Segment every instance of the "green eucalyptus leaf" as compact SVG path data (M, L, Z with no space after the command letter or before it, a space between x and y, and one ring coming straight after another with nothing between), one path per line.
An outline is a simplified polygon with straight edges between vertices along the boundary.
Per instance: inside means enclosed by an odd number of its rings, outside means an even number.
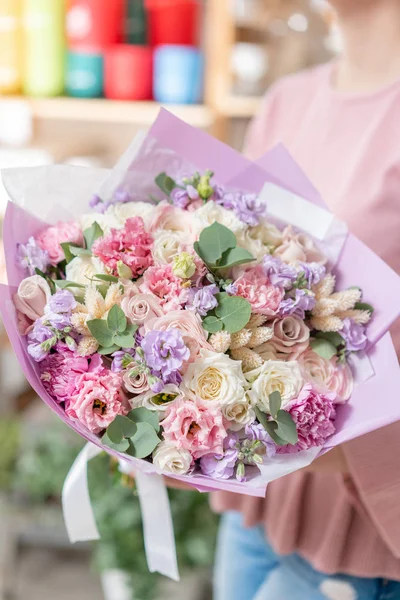
M107 324L105 320L99 319L93 319L95 320L88 321L87 325L93 337L99 342L100 346L105 347L105 348L110 347L114 344L113 339L113 332L109 329Z
M127 320L125 315L122 309L118 305L114 305L110 310L108 314L107 320L107 324L110 330L114 332L122 333L125 331L127 324Z
M118 334L113 336L113 340L115 344L122 348L126 348L129 349L134 347L135 345L135 340L132 334L130 333L124 333L122 334Z
M83 231L84 238L85 240L87 250L91 250L93 245L96 240L104 235L104 233L102 229L98 223L94 222L89 228Z
M335 346L331 342L326 339L315 338L310 340L310 345L313 351L324 359L329 360L336 355L337 350Z
M210 333L215 333L221 331L223 328L223 324L221 320L214 315L210 315L205 317L202 322L203 328Z
M169 197L172 191L177 185L175 181L164 172L162 172L156 177L155 182L158 187Z
M256 259L248 251L244 249L239 247L235 247L227 250L224 252L215 269L219 269L231 267L242 264L248 263L253 261Z
M287 443L294 445L298 442L298 435L297 431L296 426L290 414L283 410L279 410L277 416L277 425L276 434Z
M216 222L206 228L201 232L198 243L195 247L196 252L200 251L200 257L208 264L215 265L221 258L224 252L232 248L236 248L236 238L233 232L226 227Z
M273 418L276 420L278 412L281 408L282 400L280 393L276 390L269 395L269 402L270 412Z
M264 428L270 436L275 443L280 446L284 446L287 442L278 436L276 433L278 426L277 421L269 420L267 415L263 412L256 406L255 410L257 418L260 423Z
M114 443L120 443L123 438L130 438L136 434L137 430L136 424L125 416L118 415L111 424L107 427L107 433L110 440Z
M39 269L35 267L35 273L44 279L48 283L52 295L56 293L56 288L55 281L45 273Z
M354 307L357 310L361 310L370 312L372 314L374 311L375 310L373 306L367 303L361 302L357 302Z
M120 443L115 443L111 441L106 431L101 440L103 444L104 445L114 450L121 452L126 452L126 450L128 450L130 444L128 439L121 439Z
M249 320L251 315L251 306L249 302L242 297L228 296L223 298L222 298L215 311L216 316L222 321L225 330L231 333L236 333L245 327Z
M120 349L120 346L115 344L109 347L100 347L98 351L99 354L104 355L108 355L112 354Z
M112 275L100 274L96 274L94 277L94 279L106 282L114 283L118 283L119 281L118 277L116 277Z
M96 284L96 288L102 296L104 298L105 298L107 294L109 289L109 285L107 283L104 283L100 284Z
M75 257L72 253L71 254L70 248L72 245L71 243L67 242L62 242L64 243L60 243L60 245L63 250L65 258L67 264L72 261Z
M80 256L78 257L85 256L92 256L92 254L91 250L71 245L70 243L69 248L69 250L71 254L75 257Z
M159 416L157 411L151 411L144 407L140 407L132 410L127 416L130 420L136 423L140 423L142 422L150 424L157 433L160 431Z
M138 329L138 325L136 324L128 324L126 328L124 333L128 333L133 335L134 334L136 333Z
M130 445L127 453L137 458L145 458L150 455L160 442L160 440L154 429L149 423L144 422L140 422L135 425L137 429L135 434L130 439Z
M61 289L74 288L78 288L85 289L85 285L66 280L55 280L54 282L57 287Z
M344 339L339 333L335 332L318 332L315 337L318 339L322 339L326 340L332 344L336 348L337 348L345 344L345 340Z

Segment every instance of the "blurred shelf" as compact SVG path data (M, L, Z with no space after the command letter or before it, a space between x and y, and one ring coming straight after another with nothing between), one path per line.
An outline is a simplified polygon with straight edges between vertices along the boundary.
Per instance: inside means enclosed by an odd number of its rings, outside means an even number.
M159 109L163 106L172 113L193 126L206 129L214 125L215 117L213 111L205 105L162 105L155 102L137 102L115 101L104 99L83 99L64 97L51 98L11 97L4 96L0 101L0 107L2 101L9 102L13 100L26 103L30 108L33 118L50 120L69 121L80 121L116 124L131 123L147 126L151 125L157 116Z
M216 106L217 112L225 117L232 118L251 118L257 114L260 108L262 101L262 97L252 96L247 96L231 95L224 98L218 99Z

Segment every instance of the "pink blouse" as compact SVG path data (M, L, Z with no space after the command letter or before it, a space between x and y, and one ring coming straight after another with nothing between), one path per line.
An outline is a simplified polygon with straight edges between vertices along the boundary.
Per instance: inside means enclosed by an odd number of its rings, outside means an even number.
M260 114L250 128L246 145L247 155L257 158L278 143L283 142L318 190L332 211L348 223L350 229L400 274L400 81L373 94L345 94L334 91L331 86L332 65L328 64L284 79L276 84L267 96ZM350 472L348 476L299 472L269 484L265 500L221 492L213 494L212 505L216 511L237 510L242 512L248 525L264 523L269 540L277 552L283 554L298 552L318 570L328 573L346 573L358 576L387 578L400 580L400 422L349 442L343 446ZM394 343L400 355L400 321L393 328ZM400 398L400 390L393 390Z

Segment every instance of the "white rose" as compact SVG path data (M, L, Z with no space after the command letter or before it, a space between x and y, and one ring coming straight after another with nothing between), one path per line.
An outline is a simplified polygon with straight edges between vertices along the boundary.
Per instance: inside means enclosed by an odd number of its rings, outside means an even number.
M182 237L181 233L170 231L162 230L156 233L152 249L152 253L155 264L168 264L172 262L175 256L176 256L183 250Z
M188 450L177 448L174 444L164 441L159 444L153 453L152 457L153 459L153 463L156 467L158 469L165 473L168 473L176 475L185 475L190 470L192 463L192 456Z
M119 223L113 215L103 214L94 212L80 215L79 220L80 225L83 230L90 228L96 221L106 235L109 233L112 228L119 228L121 227Z
M245 396L239 400L231 400L222 406L222 414L230 422L229 429L236 431L240 430L246 425L255 421L255 413L248 399Z
M225 354L202 349L200 355L194 363L190 364L184 376L183 382L189 396L205 401L217 403L221 408L226 404L234 402L244 401L246 380L243 374L240 361L235 361Z
M277 391L280 393L282 400L281 408L284 408L292 399L297 398L302 388L304 383L300 368L297 362L293 361L282 362L270 360L265 362L262 366L246 374L246 379L251 383L251 388L248 393L253 406L256 406L264 412L269 412L269 397L272 392Z
M250 230L246 230L237 236L237 240L238 246L248 251L257 261L261 261L266 254L269 254L269 248L263 244L261 240L256 238L252 237Z
M137 202L119 203L111 205L107 210L104 217L109 217L114 219L118 223L118 227L120 228L124 227L125 223L128 218L140 217L143 219L146 229L148 228L153 217L155 208L153 204L139 201Z
M167 384L159 394L151 390L146 391L143 393L134 397L130 401L132 408L144 407L150 410L163 413L176 399L183 399L184 395L178 386L171 384Z
M261 242L265 247L270 248L274 248L282 244L283 240L283 234L273 223L266 222L254 227L249 228L249 236L254 240Z
M202 230L216 222L220 223L228 228L236 234L240 234L246 230L247 225L240 220L233 212L217 204L213 201L209 201L192 213L194 223L193 227L197 231L198 235Z
M99 274L106 274L104 264L97 257L87 256L77 256L66 266L66 280L85 285L90 283L89 279L93 278L94 275Z

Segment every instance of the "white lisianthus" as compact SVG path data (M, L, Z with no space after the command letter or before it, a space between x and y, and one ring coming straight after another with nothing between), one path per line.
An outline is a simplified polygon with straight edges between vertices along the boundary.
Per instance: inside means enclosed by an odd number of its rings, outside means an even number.
M269 248L263 244L261 240L257 238L253 238L249 229L248 229L237 236L237 242L238 246L248 251L257 261L261 261L266 254L269 254Z
M249 237L254 240L256 240L266 247L271 250L277 247L282 244L283 240L283 234L273 223L265 222L257 226L249 228Z
M238 235L244 232L248 226L244 223L235 215L233 211L227 209L217 204L213 201L209 201L192 213L194 223L193 227L199 235L202 230L213 224L214 222L218 222L228 228L234 233Z
M111 205L107 210L105 214L105 218L112 218L118 224L117 227L120 228L124 227L127 219L140 216L143 219L146 230L147 229L153 217L155 208L152 204L140 201L137 202L119 203Z
M163 413L175 400L184 398L184 394L179 387L173 384L167 384L160 393L156 393L150 389L134 397L130 401L132 408L144 407L152 411Z
M246 425L255 421L256 415L247 397L243 396L240 400L231 400L222 406L222 415L230 422L229 427L230 430L238 431Z
M66 266L66 280L84 285L88 285L90 282L89 280L97 274L107 274L104 265L99 258L91 256L77 256Z
M152 254L155 264L167 264L172 263L173 259L181 253L183 247L182 238L183 238L182 233L173 231L161 230L155 234L152 250Z
M119 223L112 214L104 214L93 212L80 215L79 220L80 225L83 230L90 228L96 221L103 231L106 236L109 233L111 229L121 227Z
M304 382L299 365L296 361L289 361L285 362L279 361L269 360L255 370L246 373L246 378L252 386L248 393L250 399L253 406L258 408L264 412L269 412L269 397L272 392L277 391L280 393L282 400L282 409L292 400L298 396L303 386Z
M245 394L246 380L243 374L240 361L235 361L225 354L202 349L200 355L194 363L190 364L184 376L183 383L187 391L187 395L193 398L208 402L213 402L222 407L230 403L240 402L244 401Z
M153 459L153 463L156 467L158 469L165 473L168 473L176 475L185 475L190 470L193 460L189 451L183 448L179 449L173 443L163 441L159 444L153 453L152 457Z

